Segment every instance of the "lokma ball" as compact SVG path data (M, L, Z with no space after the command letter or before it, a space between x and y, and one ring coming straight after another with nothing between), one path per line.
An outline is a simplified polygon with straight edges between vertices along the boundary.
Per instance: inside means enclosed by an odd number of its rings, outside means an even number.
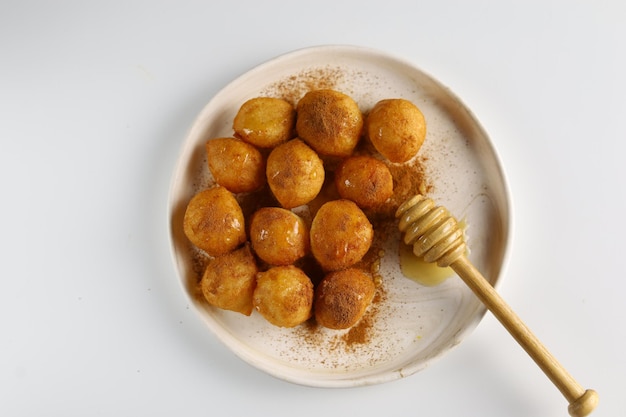
M353 202L349 200L341 199L330 201L322 205L313 219L310 230L310 241L312 254L323 269L327 271L340 270L351 266L362 259L369 249L373 240L373 227L364 212Z
M366 123L366 134L377 151L392 162L397 163L407 162L417 154L425 139L426 133L426 124L424 116L418 107L408 100L402 99L385 99L376 103L368 115Z
M302 218L289 210L277 207L264 207L254 213L250 222L250 240L253 249L259 258L271 265L287 265L292 264L306 255L309 248L309 231Z
M363 127L363 116L357 104L350 96L334 90L324 89L310 91L304 95L297 105L297 112L296 129L298 136L317 152L323 155L343 157L351 155L360 139Z
M259 150L255 147L247 143L235 138L217 138L207 141L205 146L207 154L208 167L215 180L216 183L226 188L233 193L240 193L256 191L266 184L265 165L265 161Z
M289 328L297 326L310 318L312 309L314 290L311 280L302 270L295 266L275 266L257 275L257 286L253 295L253 304L255 309L269 322L276 326Z
M243 213L240 206L232 193L225 188L220 186L215 187L201 191L192 197L186 209L183 221L183 229L186 236L194 245L203 250L210 256L218 256L230 252L245 242L247 238Z
M272 148L292 138L295 125L295 110L289 102L283 99L267 97L256 97L245 102L240 108L234 119L233 126L235 136L249 143L262 148Z
M385 163L373 157L364 155L350 157L344 160L339 166L335 173L335 185L338 192L341 197L353 201L361 208L370 209L377 207L386 202L393 194L393 178L389 169Z
M273 194L283 208L290 209L307 203L314 199L320 191L325 179L325 173L323 163L316 152L299 139L293 139L273 149L268 157L266 171L268 184Z
M315 290L314 307L316 322L325 327L333 329L345 329L353 326L362 318L373 299L376 288L372 278L362 270L354 268L350 268L328 273L320 283Z
M258 272L256 261L248 244L238 249L210 260L201 279L201 290L208 303L222 309L234 311L249 316L253 309L252 299L254 290L256 286L256 276Z

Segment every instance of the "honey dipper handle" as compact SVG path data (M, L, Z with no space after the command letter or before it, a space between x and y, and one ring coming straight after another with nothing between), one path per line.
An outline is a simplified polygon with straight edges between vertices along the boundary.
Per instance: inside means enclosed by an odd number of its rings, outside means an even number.
M490 284L465 256L461 256L450 265L459 276L524 349L566 398L569 404L568 410L571 417L581 417L586 416L592 412L598 403L598 394L593 390L584 390L542 344L500 296Z

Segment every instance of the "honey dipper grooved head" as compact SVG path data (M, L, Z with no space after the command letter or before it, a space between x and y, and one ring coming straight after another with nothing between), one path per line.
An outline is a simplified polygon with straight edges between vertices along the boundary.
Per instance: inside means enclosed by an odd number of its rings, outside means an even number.
M446 208L436 205L433 200L418 194L405 201L397 210L396 217L400 220L398 225L400 232L404 233L404 243L412 245L414 254L428 262L435 262L442 267L448 266L466 253L466 246L463 233L455 219Z

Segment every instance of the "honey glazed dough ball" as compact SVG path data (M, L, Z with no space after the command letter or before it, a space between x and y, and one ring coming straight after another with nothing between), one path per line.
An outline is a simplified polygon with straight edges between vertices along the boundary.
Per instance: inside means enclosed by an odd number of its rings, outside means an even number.
M208 303L219 308L234 311L249 316L253 309L252 299L256 283L256 276L258 272L256 261L248 244L238 249L210 260L203 274L200 284L203 295Z
M324 89L308 91L299 101L297 106L296 130L299 137L321 155L344 157L352 154L361 137L364 122L362 114L357 104L350 96L334 90Z
M315 198L321 189L325 178L325 173L323 163L316 152L299 139L295 138L273 149L267 158L266 173L268 184L273 194L283 208L289 209L306 204Z
M393 194L393 178L389 169L385 163L373 157L365 155L358 155L346 159L340 164L335 173L335 185L338 192L341 197L355 202L360 207L366 209L372 209L385 203Z
M364 213L355 203L349 200L341 199L327 202L320 207L313 219L310 229L310 243L313 256L325 271L334 271L350 267L362 259L369 249L373 240L373 227Z
M250 222L250 241L253 249L259 258L271 265L288 265L292 264L306 255L309 249L309 235L308 228L302 218L289 210L277 207L262 207L254 213Z
M266 183L265 168L265 161L259 150L255 147L241 140L234 138L215 138L207 141L205 146L207 155L208 167L216 183L226 188L233 193L242 193L255 191L263 187Z
M183 221L183 231L192 244L201 249L211 256L218 256L230 252L245 242L247 238L246 234L244 216L240 206L232 193L220 185L200 192L193 196L187 206Z
M240 108L234 119L233 126L235 136L249 143L262 148L272 148L290 139L294 136L295 124L295 110L291 103L283 99L267 97L256 97L245 102Z
M308 320L311 316L314 293L313 285L310 279L302 270L295 266L290 265L286 266L276 266L257 274L257 286L253 295L253 306L267 321L276 326L289 328L294 327Z
M328 273L316 288L314 298L314 311L316 322L320 325L332 329L346 329L352 327L362 318L375 295L376 287L370 276L360 269L349 268L343 270Z
M396 163L402 163L408 161L416 155L424 142L426 134L426 124L424 116L417 106L405 99L387 99L377 102L368 115L366 123L366 134L376 150L390 161Z

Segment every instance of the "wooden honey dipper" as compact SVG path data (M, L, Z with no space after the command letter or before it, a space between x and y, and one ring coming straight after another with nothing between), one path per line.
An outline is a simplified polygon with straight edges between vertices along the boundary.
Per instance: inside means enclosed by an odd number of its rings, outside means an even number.
M415 255L430 263L436 262L439 267L450 266L484 304L504 326L567 399L569 414L574 417L582 417L592 413L598 402L598 395L596 391L582 388L541 343L468 259L464 234L454 217L444 207L436 206L433 200L417 194L405 202L397 209L396 216L399 220L399 229L404 235L404 242L412 246Z

